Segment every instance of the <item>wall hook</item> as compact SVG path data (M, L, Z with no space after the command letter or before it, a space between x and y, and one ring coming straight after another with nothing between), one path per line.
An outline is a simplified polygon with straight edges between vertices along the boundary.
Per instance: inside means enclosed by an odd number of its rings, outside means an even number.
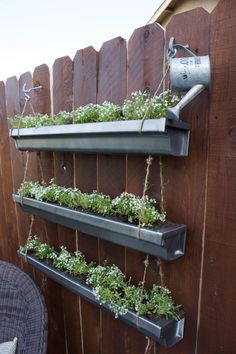
M26 84L25 82L22 89L22 93L23 92L25 96L25 100L28 101L29 101L31 97L30 95L31 91L36 90L42 89L42 88L41 84L40 86L36 86L28 89L26 89Z

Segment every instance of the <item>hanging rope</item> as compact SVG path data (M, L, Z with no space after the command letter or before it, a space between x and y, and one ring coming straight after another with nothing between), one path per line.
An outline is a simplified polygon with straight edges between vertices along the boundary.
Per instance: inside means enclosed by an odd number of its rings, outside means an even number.
M27 240L26 244L28 244L28 243L30 240L32 236L32 231L34 220L34 215L31 215L30 217L31 219L29 229ZM24 260L25 258L25 262L27 262L27 248L25 254Z
M27 94L23 89L23 91L25 94L25 100L23 108L21 114L21 116L24 116L27 105L28 103L30 107L33 114L33 115L37 115L36 114L33 107L32 103L30 102L30 98L31 98L29 94ZM19 120L17 130L17 134L19 138L20 135L20 118Z
M167 74L168 73L170 68L169 64L168 64L165 72L155 92L153 96L153 98L155 98L165 79ZM140 128L139 133L142 133L142 131L145 119L147 118L147 114L151 105L151 101L150 104L147 108L145 112L144 117L142 119ZM164 89L163 90L164 92Z
M24 171L23 179L21 184L25 184L24 183L26 180L28 168L29 163L30 159L30 153L27 149L26 154L26 161ZM20 199L20 202L22 206L23 204L23 194Z
M164 185L163 168L163 163L162 156L160 156L159 159L159 165L160 181L160 209L162 213L165 213L165 209L164 192Z
M146 280L147 269L149 265L149 255L147 254L145 259L144 262L144 268L143 277L141 283L141 289L140 304L141 304L143 297L144 288ZM136 324L138 326L139 319L139 315L137 315L137 319Z
M144 185L142 197L142 202L141 206L139 222L137 232L137 239L140 239L140 233L141 223L141 219L143 215L144 209L144 205L146 193L148 189L148 183L150 171L150 167L152 164L153 158L150 154L146 161L146 166L147 164L146 171L145 180Z
M147 343L145 350L145 353L143 354L148 354L150 353L152 348L154 344L154 341L152 340L148 337L146 337ZM155 348L154 349L155 351Z
M158 272L160 279L160 283L163 288L164 284L164 277L163 264L162 260L158 257L156 262L157 264Z
M43 183L44 185L45 182L43 170L41 157L41 153L39 152L37 152L37 155L39 167L40 175L41 183Z

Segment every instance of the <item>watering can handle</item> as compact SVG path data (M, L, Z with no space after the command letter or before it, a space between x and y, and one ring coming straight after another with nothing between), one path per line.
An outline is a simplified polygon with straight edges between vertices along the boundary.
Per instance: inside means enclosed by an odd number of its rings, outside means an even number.
M169 42L169 46L167 51L167 55L168 59L173 58L176 54L178 50L182 50L186 52L188 54L192 56L196 57L196 54L192 52L192 51L188 49L189 47L189 45L188 44L184 45L180 44L175 44L174 41L175 41L174 37L171 37Z

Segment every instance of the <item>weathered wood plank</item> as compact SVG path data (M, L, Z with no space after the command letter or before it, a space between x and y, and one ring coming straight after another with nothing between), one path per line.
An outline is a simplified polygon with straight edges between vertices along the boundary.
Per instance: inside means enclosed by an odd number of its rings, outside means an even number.
M195 351L196 333L197 326L199 291L199 283L201 268L202 246L202 241L204 226L204 215L206 184L207 152L208 124L208 115L209 93L205 91L185 108L181 115L182 120L190 123L191 129L191 133L189 151L189 155L186 159L168 158L163 159L164 179L166 183L164 193L167 215L173 222L183 223L187 225L187 242L185 255L183 258L169 264L165 264L164 274L165 273L166 284L170 289L176 302L182 304L187 314L187 316L184 339L177 346L173 348L173 353L191 353ZM210 23L209 13L200 8L174 16L167 28L167 44L170 37L174 36L177 43L189 44L191 50L199 55L209 55Z
M163 70L164 46L164 39L163 30L159 24L155 23L136 29L129 40L128 49L128 87L128 97L133 92L139 90L143 91L146 90L153 94L154 94L162 77Z
M236 10L236 1L221 0L211 15L211 30L210 53L213 77L212 78L209 130L208 176L206 214L206 223L203 267L200 322L197 353L234 353L236 349L236 341L234 328L236 305L236 286L235 273L236 269L235 258L236 247L235 232L235 216L236 202L235 198L236 188L236 170L235 117L236 101L234 95L236 87L236 54L235 50Z
M16 150L14 142L10 138L10 153L12 176L12 181L13 191L16 192L20 186L23 180L25 164L25 154ZM6 82L6 97L7 117L12 117L17 114L21 113L19 94L19 87L17 78L15 77L8 78ZM19 207L15 206L16 214L16 223L18 234L19 245L24 244L27 238L27 230L29 230L30 216L22 212L22 211ZM32 267L24 263L24 264L21 263L24 270L28 272L33 277L33 272ZM14 263L20 264L17 256L16 255Z
M74 58L73 94L73 103L74 109L89 103L96 103L97 93L98 65L98 53L92 47L88 47L82 50L78 50ZM81 308L83 337L84 351L86 353L100 353L100 341L101 337L100 316L101 311L86 301L81 298ZM85 192L91 193L92 191L97 189L97 155L95 154L83 155L85 154L74 153L75 165L75 186ZM98 239L91 237L80 232L78 232L78 249L82 251L88 261L98 262L99 258L98 249ZM91 333L93 333L92 340L91 339Z
M16 219L16 208L12 201L11 195L13 188L12 175L11 164L8 123L7 120L5 87L4 83L0 81L0 130L1 134L0 145L0 176L1 174L0 182L1 186L0 187L2 206L0 213L1 221L0 220L1 230L0 244L1 246L1 259L9 261L20 265L19 259L16 259L16 251L19 245L18 236L17 223L12 221Z
M62 299L60 286L44 276L41 272L35 271L35 278L43 293L45 298L48 312L49 327L48 342L48 352L52 353L56 351L58 352L65 351L64 318L62 303ZM32 103L35 113L50 114L51 112L50 81L50 73L47 65L43 64L35 68L33 74L33 86L42 86L41 90L32 91ZM54 172L53 153L43 152L37 152L37 170L38 180L43 180L48 183L54 176ZM35 232L39 235L42 242L46 242L58 249L57 225L41 219L41 224L36 225L36 229Z
M98 60L98 54L92 46L79 50L78 50L74 58L74 68L73 91L73 104L74 108L85 105L91 103L96 103L97 95L97 84L98 84L97 80Z
M99 55L98 91L97 95L99 105L107 100L117 104L122 104L126 96L127 64L127 56L126 41L120 37L118 37L103 44L100 50ZM115 196L119 194L125 190L125 155L119 155L115 156L107 155L98 155L98 191ZM102 311L102 341L101 352L104 354L113 354L125 352L125 326ZM115 264L124 270L125 268L125 253L124 248L113 244L106 241L100 240L100 261L102 265L105 260L110 264Z
M156 91L158 84L162 77L163 69L164 47L164 33L162 28L156 24L145 26L135 30L128 42L128 97L130 97L131 93L138 90L148 90L152 95ZM127 159L127 191L136 195L142 196L146 171L146 160L147 156L131 156L129 155ZM143 280L145 254L127 248L126 257L126 271L128 278L130 275L136 284ZM131 329L127 329L127 343L126 347L127 353L134 353L140 354L145 351L146 341L144 336L135 335ZM155 158L150 169L150 173L148 195L153 197L157 197L155 191L159 189L159 170L157 164L158 158ZM149 257L149 265L147 270L147 274L145 286L151 287L153 283L159 283L159 279L155 257Z
M62 110L71 111L73 106L73 61L67 56L55 60L53 67L53 111L55 115ZM79 303L79 297L69 292L65 289L61 288L63 303L67 352L76 353L82 353L80 330L79 313L78 315ZM74 161L73 154L69 153L54 153L54 170L55 182L59 185L69 187L73 187L74 183ZM60 226L58 226L58 237L60 245L64 245L69 251L74 252L76 249L76 231ZM73 331L71 331L71 325L73 322Z

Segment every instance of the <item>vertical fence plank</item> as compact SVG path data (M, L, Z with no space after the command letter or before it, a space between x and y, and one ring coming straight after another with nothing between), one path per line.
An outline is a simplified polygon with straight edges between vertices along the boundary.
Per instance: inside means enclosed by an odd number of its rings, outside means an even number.
M12 201L12 196L13 186L12 177L10 149L9 138L9 132L7 118L6 107L6 103L5 86L3 82L0 82L0 130L1 134L0 143L0 155L1 177L1 196L2 206L0 214L1 214L1 220L0 224L2 228L1 242L2 254L1 258L9 261L18 265L21 264L17 256L16 258L16 251L19 245L18 236L17 223L15 222L16 218L16 210L15 206Z
M165 269L165 273L167 281L167 286L173 291L173 296L177 302L182 304L187 314L185 334L184 339L173 349L173 353L192 353L195 349L197 319L198 313L199 285L201 260L202 254L202 237L203 233L206 184L207 147L208 127L208 105L209 99L207 90L185 108L181 115L182 120L190 123L191 131L189 154L187 158L179 159L168 157L164 161L165 200L166 204L167 216L175 222L187 224L187 242L185 256L178 260L167 265ZM199 55L205 55L209 53L209 14L204 10L200 8L174 16L167 27L167 41L173 35L178 43L189 44L191 50Z
M163 69L164 43L164 38L163 31L160 25L155 23L136 29L134 32L128 43L128 97L133 92L139 90L143 91L146 90L153 94L156 90L161 79L162 79Z
M74 69L73 92L73 104L74 108L85 105L91 103L96 103L97 95L97 76L98 54L92 46L79 50L78 50L74 58Z
M211 38L210 53L213 77L212 78L209 131L208 183L207 192L206 225L204 258L203 269L203 282L202 286L199 340L197 353L234 353L236 349L236 340L234 328L236 305L236 282L235 277L236 265L235 261L236 247L235 233L236 187L236 173L235 116L236 102L235 98L236 80L236 53L235 49L236 11L236 5L235 1L222 0L211 14Z
M60 111L64 110L67 111L71 111L73 106L73 61L67 56L55 60L53 67L53 102L54 114L56 114ZM81 353L80 321L79 314L79 297L68 291L62 288L63 305L65 321L67 344L67 351L73 353ZM69 153L62 153L58 152L54 154L55 178L55 182L59 185L67 187L73 187L74 183L74 161L73 154ZM66 246L68 250L74 252L76 249L76 231L58 225L58 236L60 244ZM73 324L73 330L71 330L71 324Z
M128 42L128 97L130 97L131 93L138 90L144 91L145 90L149 92L153 95L157 88L163 74L164 42L164 33L162 27L155 23L136 29L133 33ZM141 196L143 192L143 188L146 171L146 160L147 156L133 156L129 155L127 162L127 191ZM143 278L145 254L127 248L127 262L126 269L127 275L132 277L137 284ZM128 335L128 344L127 353L143 353L145 350L145 337L141 334L136 332L132 329L129 329ZM150 170L151 174L149 180L149 185L148 196L157 197L154 192L155 188L159 187L157 159L155 157ZM149 257L149 266L147 272L146 287L150 286L154 283L159 283L155 257Z
M118 37L103 44L100 50L99 55L98 97L98 103L100 104L107 100L117 104L122 104L126 96L126 83L127 61L127 56L126 41L120 37ZM113 197L119 194L125 190L125 155L98 155L98 190ZM104 312L102 314L102 354L108 354L125 352L125 326ZM106 259L109 264L115 264L124 270L125 267L124 248L113 244L106 241L100 240L100 260L102 264Z
M15 144L11 138L10 143L10 149L12 176L13 188L13 192L17 192L17 191L20 186L23 179L24 174L25 162L25 153L19 151L15 149ZM21 113L19 94L19 87L17 78L15 77L8 78L6 82L6 98L7 116L12 117L17 114ZM26 214L22 211L20 207L15 205L16 215L16 224L17 226L19 243L22 245L26 242L27 235L24 230L29 230L29 222L30 216ZM23 269L33 276L33 272L32 267L24 263L22 263ZM19 264L19 261L16 262Z
M78 106L83 106L89 103L96 103L97 89L97 68L98 54L93 47L88 47L82 50L78 50L74 58L73 94L73 104L75 110ZM93 353L95 354L100 352L100 340L101 336L100 319L100 310L86 301L82 299L81 300L83 325L82 327L84 348L84 353ZM97 154L84 154L74 153L75 163L75 186L84 192L90 193L97 188ZM87 260L90 261L98 262L98 239L78 232L78 248L85 255ZM93 333L93 338L91 341L91 333Z
M48 278L44 277L41 272L35 271L35 278L43 293L46 301L48 313L49 326L48 341L48 351L49 353L65 351L64 326L64 320L63 309L61 305L62 301L61 290L59 285ZM42 89L33 91L31 95L33 108L36 113L49 114L51 113L50 81L50 74L48 66L44 64L34 68L32 85L35 87L38 86L42 86ZM54 177L53 158L53 153L49 152L37 152L37 170L38 180L43 179L47 184ZM42 242L46 242L58 249L57 225L42 219L40 224L36 225L36 233L39 235Z

